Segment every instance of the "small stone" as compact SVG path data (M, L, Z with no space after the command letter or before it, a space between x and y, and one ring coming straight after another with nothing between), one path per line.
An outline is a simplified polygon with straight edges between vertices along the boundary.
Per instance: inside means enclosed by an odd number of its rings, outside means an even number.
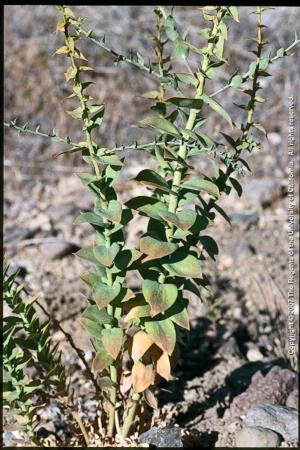
M277 448L280 444L282 439L277 433L271 430L261 427L255 427L245 426L241 429L237 430L236 435L236 447L255 447L253 448L270 447Z
M259 361L263 360L264 357L263 356L259 349L256 345L252 343L248 343L248 349L246 355L247 359L252 362Z
M280 134L275 132L271 132L269 133L268 134L268 139L271 143L271 144L275 145L279 145L280 144L282 140Z
M281 435L285 441L295 441L298 436L298 412L294 409L286 406L265 404L260 404L248 411L243 421L246 426L262 426L274 431Z
M40 250L41 248L42 253L49 259L53 260L62 258L71 254L79 250L78 246L72 243L65 241L60 241L58 240L56 241L50 238L49 241L42 244Z
M262 361L250 362L232 372L226 381L236 390L245 391L235 397L227 413L232 417L244 415L253 407L262 404L273 404L285 405L287 399L289 395L297 386L297 375L289 369L284 369L276 365L272 367L272 360L263 362ZM268 372L264 377L262 372ZM271 365L271 370L269 369ZM249 385L250 378L251 381Z
M181 435L181 427L167 427L161 428L157 427L153 427L146 432L142 433L139 437L139 443L147 443L155 446L159 448L162 447L183 447Z

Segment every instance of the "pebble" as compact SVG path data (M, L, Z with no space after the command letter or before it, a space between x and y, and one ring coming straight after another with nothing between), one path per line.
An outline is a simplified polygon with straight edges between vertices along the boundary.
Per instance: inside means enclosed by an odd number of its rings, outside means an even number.
M280 444L282 439L277 433L271 430L262 427L256 426L252 427L248 426L244 426L244 427L236 431L236 447L255 447L253 448L270 447L277 448Z
M264 356L263 355L255 344L251 342L250 341L247 345L248 349L246 355L247 359L252 362L259 361L263 360Z
M286 406L266 404L260 404L249 410L243 420L244 424L248 426L261 426L274 431L281 435L285 441L295 441L298 436L298 412L294 409Z
M166 427L162 428L156 427L152 427L151 429L143 433L139 437L139 443L147 443L155 446L159 448L164 447L183 447L181 435L181 427Z
M269 133L268 134L268 139L271 143L271 144L275 145L279 145L280 144L282 140L280 134L275 132L271 132Z

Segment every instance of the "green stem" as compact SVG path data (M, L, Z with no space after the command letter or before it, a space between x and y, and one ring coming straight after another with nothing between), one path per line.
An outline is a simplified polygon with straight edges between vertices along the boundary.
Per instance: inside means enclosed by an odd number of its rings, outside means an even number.
M115 416L117 396L117 373L116 362L114 362L109 366L110 372L110 377L113 384L110 391L110 403L109 410L108 431L108 436L111 437L113 436L115 427ZM110 287L113 283L112 273L106 268L107 283ZM107 311L109 315L114 316L114 310L113 306L109 304L107 307ZM105 241L106 247L110 247L110 237L105 234L106 243ZM111 325L107 325L107 328L111 328Z
M115 366L116 365L111 365L110 368L110 377L113 384L113 385L110 392L110 406L109 413L108 432L108 436L111 437L114 435L115 423L115 413L116 409L117 393L117 387L116 389L117 381L117 370Z
M151 67L144 64L142 64L136 61L131 58L118 53L114 50L108 47L105 43L103 39L99 39L91 36L91 33L80 26L81 27L77 27L76 31L78 35L81 35L85 37L89 40L109 53L118 61L118 60L123 61L136 67L156 77L157 78L161 78L164 76L159 73L154 71Z
M173 175L172 192L170 195L168 210L175 214L178 206L178 195L182 177L182 168L178 163ZM210 42L207 47L207 50L204 56L201 69L197 75L199 80L199 83L197 88L195 97L196 99L200 98L203 94L205 83L205 74L208 68L209 63L210 59L209 58L214 46L214 42ZM186 130L191 131L194 126L197 114L199 110L191 109L186 125ZM178 156L184 160L186 159L187 155L187 145L188 144L184 143L179 147ZM218 30L219 20L221 19L221 15L219 15L215 18L213 27L211 33L211 39L215 36ZM173 224L166 230L167 239L170 240L173 233ZM188 139L188 134L183 133L184 138Z
M251 95L248 104L248 110L246 123L243 128L242 139L244 140L250 135L253 125L253 119L255 108L255 99L258 86L259 69L262 51L263 47L262 34L262 26L263 28L262 19L262 8L258 6L256 9L257 19L257 36L256 40L258 45L257 45L256 68L254 72L253 77L251 89ZM234 169L232 166L228 166L226 172L226 174L227 180L234 171ZM209 211L214 207L215 201L214 199L211 199L208 204L206 209ZM237 156L238 158L243 150L237 150ZM277 58L272 58L271 61L276 59Z
M140 398L140 394L134 393L133 394L131 398L131 403L125 413L126 415L122 429L121 434L122 436L127 437L133 424L135 417L136 411Z

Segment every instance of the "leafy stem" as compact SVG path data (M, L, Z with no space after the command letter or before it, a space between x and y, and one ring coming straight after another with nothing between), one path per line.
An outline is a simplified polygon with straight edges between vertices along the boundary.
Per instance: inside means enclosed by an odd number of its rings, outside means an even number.
M214 18L213 25L210 35L210 41L207 47L207 50L204 55L201 70L197 74L199 82L196 92L195 99L199 99L203 95L205 83L206 74L210 60L210 56L212 52L214 45L214 39L218 31L218 27L219 23L223 16L224 12L222 11ZM182 167L178 165L174 172L172 184L172 192L170 195L169 204L168 208L171 213L175 213L177 209L178 203L178 193L182 177ZM194 126L197 114L200 111L196 109L191 109L186 125L186 130L191 131ZM187 146L185 142L179 147L178 156L184 160L186 159L187 153ZM169 241L171 237L173 232L173 225L171 225L166 232ZM188 134L183 131L184 138L188 139Z

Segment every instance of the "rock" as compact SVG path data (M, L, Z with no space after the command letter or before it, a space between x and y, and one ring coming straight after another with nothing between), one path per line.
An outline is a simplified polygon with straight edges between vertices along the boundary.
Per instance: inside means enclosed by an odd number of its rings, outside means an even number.
M14 436L12 432L4 432L3 435L3 442L4 446L8 447L13 446L14 442L13 443L14 437Z
M247 359L252 362L259 361L263 360L263 355L255 344L251 342L250 342L246 344L248 348L246 355Z
M139 443L147 443L153 445L157 447L183 447L181 435L181 428L177 427L167 427L161 428L157 427L153 427L146 432L142 433L139 437Z
M236 447L253 447L257 448L266 447L273 447L277 448L280 444L282 439L277 433L271 430L261 427L255 427L246 426L236 431Z
M279 145L282 141L280 134L275 132L272 132L268 133L268 139L271 143L271 144L275 145Z
M298 389L294 389L289 395L286 402L286 406L293 408L298 410L298 398L299 394Z
M259 217L257 213L253 212L254 213L234 213L230 215L230 218L232 225L236 225L240 226L244 229L248 229L252 227L257 225L259 221Z
M246 414L249 409L255 406L263 403L284 405L289 395L295 388L297 384L297 377L295 373L288 369L283 369L278 366L273 366L264 377L260 370L252 376L251 381L246 391L235 397L229 409L226 413L229 416L233 418ZM247 374L251 376L250 373L251 368L258 370L259 366L263 371L264 363L258 361L245 365L244 374L242 368L238 369L227 381L236 388L236 385L240 384L242 389L245 382Z
M276 180L271 178L265 178L257 179L253 179L244 185L243 192L243 199L245 203L249 205L266 207L271 204L281 196L281 187L280 183Z
M53 238L49 238L49 241L45 240L45 243L41 245L40 249L43 254L49 259L53 260L62 258L75 252L80 249L79 248L78 246L72 243L66 241L60 240L54 240Z
M298 412L294 409L286 406L265 404L260 404L249 410L243 420L243 423L248 426L259 426L267 428L276 432L282 436L285 441L295 441L298 437Z

